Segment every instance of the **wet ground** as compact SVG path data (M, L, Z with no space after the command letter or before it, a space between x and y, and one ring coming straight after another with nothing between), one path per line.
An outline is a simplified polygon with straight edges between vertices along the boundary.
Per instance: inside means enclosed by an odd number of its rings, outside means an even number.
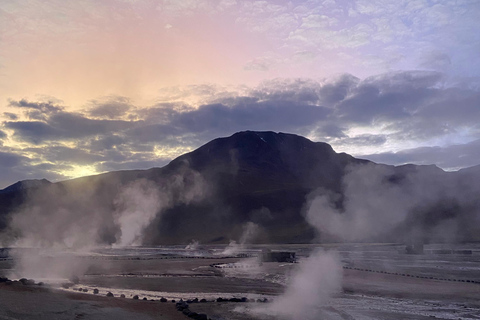
M284 319L280 316L261 311L270 304L256 301L272 301L282 294L291 274L300 265L296 263L259 262L254 258L264 249L295 251L300 263L309 255L315 245L285 245L281 246L254 246L237 252L238 256L222 256L223 247L213 246L187 250L180 247L102 249L81 254L63 253L44 253L39 257L32 258L36 253L27 250L29 258L14 254L17 260L0 260L0 276L25 277L42 280L67 293L102 298L110 291L118 299L122 293L127 301L138 295L141 304L143 298L156 301L146 303L158 303L162 297L171 300L206 299L204 303L190 303L190 309L196 312L205 313L212 319ZM453 245L425 245L425 255L411 255L405 253L405 246L392 244L352 244L339 246L333 245L323 246L325 250L333 250L338 252L343 270L342 290L310 311L313 319L480 319L480 246L476 244ZM66 289L61 287L72 272L77 273L79 282ZM216 302L219 297L225 299L246 297L250 302ZM100 290L95 296L94 289Z

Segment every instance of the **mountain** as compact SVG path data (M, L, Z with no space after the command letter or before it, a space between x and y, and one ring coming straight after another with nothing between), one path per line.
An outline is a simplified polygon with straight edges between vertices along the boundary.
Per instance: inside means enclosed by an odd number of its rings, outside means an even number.
M352 206L352 199L362 199L351 194L353 185L360 182L372 188L371 180L380 185L380 193L387 189L408 194L416 186L412 182L434 186L435 194L444 195L431 201L432 196L426 196L409 207L407 216L392 229L376 231L374 237L365 237L365 240L391 241L402 240L412 230L427 230L428 238L441 221L454 221L468 225L467 210L475 212L480 205L474 201L477 189L472 188L460 197L448 197L447 189L458 190L465 178L459 173L448 173L434 166L421 166L409 165L393 167L355 158L345 153L337 153L327 143L313 142L301 136L282 133L244 131L225 138L219 138L173 160L165 167L146 170L119 171L54 183L42 180L20 182L0 191L0 226L12 238L27 234L32 236L33 242L40 241L48 243L89 240L98 243L115 243L141 229L143 243L150 245L187 243L193 239L206 243L227 243L231 239L239 240L249 232L249 226L254 226L256 236L251 238L258 242L287 243L309 242L319 238L318 228L312 227L305 218L308 204L314 195L330 194L332 209L347 218ZM339 240L327 230L319 235L322 242ZM371 168L359 179L355 178L352 168ZM465 230L467 235L475 234L476 229ZM466 186L476 183L471 178Z

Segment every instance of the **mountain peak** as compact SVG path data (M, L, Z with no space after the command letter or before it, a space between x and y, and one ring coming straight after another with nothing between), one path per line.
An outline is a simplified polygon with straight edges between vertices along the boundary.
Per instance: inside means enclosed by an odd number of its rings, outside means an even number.
M37 188L41 187L45 185L51 184L51 182L46 179L31 179L29 180L25 180L19 181L9 186L4 189L0 190L0 193L5 193L14 191L27 190L25 189Z

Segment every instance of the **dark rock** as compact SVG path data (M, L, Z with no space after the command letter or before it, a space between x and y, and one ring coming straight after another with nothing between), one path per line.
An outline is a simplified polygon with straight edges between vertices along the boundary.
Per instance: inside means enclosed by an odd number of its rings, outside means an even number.
M82 291L86 293L87 291L88 293L88 289L84 288Z
M108 297L114 297L113 293L109 292L105 295Z
M162 297L160 300L162 302L167 302L167 299Z
M198 302L203 303L207 302L207 300L206 299L202 299Z
M98 294L99 292L99 290L95 288L93 291L94 294Z
M5 277L0 277L0 283L4 283L8 281L9 281L9 279Z
M147 301L148 300L145 296L142 300Z
M134 300L138 300L139 298L139 296L138 295L134 295L133 298Z
M125 296L126 295L122 294L121 293L120 298L125 298Z
M185 302L181 300L181 301L176 303L176 307L178 311L182 311L186 309L188 309L188 304Z
M71 287L73 285L70 283L62 283L61 286L62 288L67 289Z
M34 285L35 283L35 281L31 279L22 278L18 281L24 285Z

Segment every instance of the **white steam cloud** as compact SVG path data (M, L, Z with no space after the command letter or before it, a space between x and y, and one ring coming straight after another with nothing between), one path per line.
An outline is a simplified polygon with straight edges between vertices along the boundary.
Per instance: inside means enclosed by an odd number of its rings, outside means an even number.
M133 182L121 191L114 203L118 209L115 215L117 224L119 225L121 233L119 240L115 244L121 246L141 245L141 243L144 230L156 216L159 212L162 206L169 206L169 197L158 190L153 182L143 179Z
M475 198L470 194L476 188L470 188L465 181L462 189L453 178L434 168L423 168L423 170L413 170L400 174L393 167L371 164L351 167L343 179L343 199L341 207L339 204L341 196L322 189L317 190L309 196L309 201L306 207L306 220L317 229L322 237L332 237L336 240L351 241L357 241L379 239L395 235L397 228L402 227L407 229L403 239L396 239L408 241L415 237L419 239L431 237L444 241L458 241L458 235L464 232L475 233L469 230L473 224L468 222L478 220L478 213L469 211L467 215L462 213L462 208L474 208Z
M279 297L269 305L258 308L252 312L259 313L263 313L275 316L276 319L303 320L313 320L322 319L322 308L325 307L329 300L332 296L341 292L342 274L343 270L341 265L339 256L334 252L326 252L322 250L316 250L306 259L301 261L290 277L290 279L283 295Z
M187 164L160 181L137 179L125 185L117 179L108 177L103 179L95 177L88 180L74 180L56 184L31 192L22 207L12 215L7 231L2 234L5 244L18 249L13 252L16 265L13 274L19 277L46 278L67 278L73 275L80 276L88 269L88 263L80 263L74 256L105 245L122 246L141 245L147 227L154 221L159 222L161 216L166 209L178 204L186 204L203 199L209 190L202 176L197 172L190 169ZM37 248L36 250L20 249L22 248Z
M242 251L245 248L246 244L251 243L258 234L259 230L259 226L253 222L249 222L243 225L243 231L238 243L234 240L230 240L229 244L221 254L224 255L235 255Z

